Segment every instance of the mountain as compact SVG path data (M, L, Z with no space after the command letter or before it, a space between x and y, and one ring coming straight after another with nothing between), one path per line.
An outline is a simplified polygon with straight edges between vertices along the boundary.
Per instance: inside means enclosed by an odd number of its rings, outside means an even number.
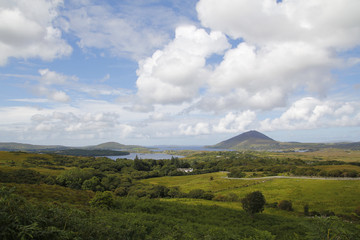
M215 145L211 146L211 148L228 149L240 150L243 149L262 150L266 150L278 148L280 143L267 136L257 131L253 130L241 134L232 138L229 139L221 142Z

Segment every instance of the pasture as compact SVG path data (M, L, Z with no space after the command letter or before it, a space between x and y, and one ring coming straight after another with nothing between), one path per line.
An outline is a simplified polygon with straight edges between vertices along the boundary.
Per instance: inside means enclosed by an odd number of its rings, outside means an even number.
M194 189L202 189L206 191L211 191L215 196L220 195L227 195L231 193L235 193L241 198L247 194L254 191L261 191L265 196L267 203L274 203L283 200L289 200L293 202L294 212L302 213L304 205L308 205L310 210L319 212L324 211L331 211L337 214L351 214L360 204L360 180L333 180L311 179L264 179L260 180L228 179L226 177L227 173L222 172L196 175L153 178L141 180L144 183L172 187L179 186L181 191L188 192ZM230 202L225 204L227 207L238 208L241 204L237 202ZM272 212L272 209L266 209L265 212L268 211ZM219 204L219 202L212 202L215 204Z

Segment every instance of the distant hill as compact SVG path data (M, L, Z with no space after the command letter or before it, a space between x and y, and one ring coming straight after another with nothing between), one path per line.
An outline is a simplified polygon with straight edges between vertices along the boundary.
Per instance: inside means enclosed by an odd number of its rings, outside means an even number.
M210 148L229 149L239 150L244 149L265 150L273 149L279 147L279 142L278 142L267 136L257 131L253 130L241 134L232 138L229 139L221 142L213 146Z
M125 148L126 146L126 145L115 142L107 142L105 143L104 143L93 146L86 147L86 148L93 149L104 149L106 150L111 149L115 149L119 150Z
M148 148L136 145L126 145L115 142L107 142L105 143L99 144L94 146L84 147L87 149L107 150L116 150L133 151L146 151L150 149Z
M36 145L19 143L11 142L3 142L5 143L0 143L0 150L5 151L31 151L54 150L54 151L67 149L68 147L57 145Z
M64 152L70 150L77 150L75 149L84 150L113 150L132 151L136 152L137 151L144 151L149 150L148 148L140 146L132 145L126 145L115 142L110 142L99 144L99 145L83 147L72 147L57 145L36 145L19 143L9 142L3 142L5 143L0 143L0 151L20 151L43 152Z

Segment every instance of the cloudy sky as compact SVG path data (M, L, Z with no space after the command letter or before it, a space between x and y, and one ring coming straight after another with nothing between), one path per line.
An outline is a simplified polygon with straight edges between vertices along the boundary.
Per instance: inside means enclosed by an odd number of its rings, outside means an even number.
M325 142L344 141L360 141L360 0L354 0L220 0L108 0L104 1L80 0L0 0L0 142L12 141L38 144L86 145L115 141L125 144L154 145L160 144L197 145L213 144L248 130L256 129L279 141Z

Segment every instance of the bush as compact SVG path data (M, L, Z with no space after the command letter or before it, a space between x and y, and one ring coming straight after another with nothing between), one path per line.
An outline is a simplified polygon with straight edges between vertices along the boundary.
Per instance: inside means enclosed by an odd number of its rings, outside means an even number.
M168 196L171 198L178 198L183 197L184 194L180 192L180 188L178 187L173 187L171 188L170 188L168 192Z
M121 196L126 196L128 193L126 188L124 187L120 187L116 188L114 192L116 194L114 195Z
M293 211L292 204L292 202L287 200L283 200L278 203L278 208L282 210L289 211Z
M240 170L242 169L232 168L234 169L230 169L230 173L228 173L228 177L237 178L243 178L247 175Z
M304 214L305 216L309 216L309 205L307 204L305 205L304 206Z
M209 192L205 192L204 190L200 189L193 189L195 190L191 190L187 195L187 197L192 198L198 199L202 199L211 200L214 196L213 194Z
M243 209L248 213L252 214L256 213L261 212L264 210L264 206L266 202L265 199L265 198L261 192L260 191L256 191L246 195L246 197L241 200Z

